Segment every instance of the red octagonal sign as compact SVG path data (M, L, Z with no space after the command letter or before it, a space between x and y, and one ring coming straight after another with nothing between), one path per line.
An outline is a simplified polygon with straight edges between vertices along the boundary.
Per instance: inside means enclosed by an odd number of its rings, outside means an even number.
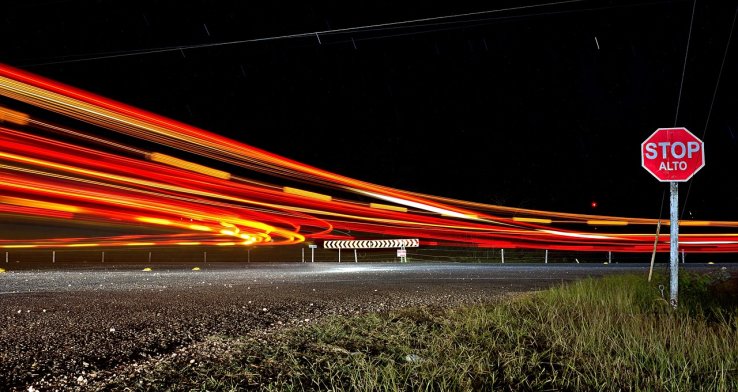
M659 128L641 144L642 166L661 182L683 182L688 180L705 165L704 154L704 145L702 141L685 128Z

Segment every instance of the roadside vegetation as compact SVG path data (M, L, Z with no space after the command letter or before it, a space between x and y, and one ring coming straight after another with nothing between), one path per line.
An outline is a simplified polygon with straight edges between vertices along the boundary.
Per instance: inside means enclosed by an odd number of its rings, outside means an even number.
M304 328L284 330L266 338L217 338L217 346L228 347L228 355L187 360L162 361L155 370L139 379L141 389L210 390L368 390L372 391L469 390L481 391L518 390L684 391L689 390L738 391L738 305L734 280L723 269L707 274L681 272L679 308L675 312L668 303L668 280L660 275L650 284L643 276L615 276L583 280L539 292L509 297L494 303L454 309L414 308L385 313L330 318Z

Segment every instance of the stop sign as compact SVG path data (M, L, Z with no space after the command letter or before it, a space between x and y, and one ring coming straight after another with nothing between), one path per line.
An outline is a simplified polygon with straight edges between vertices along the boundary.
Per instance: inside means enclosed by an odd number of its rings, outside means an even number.
M704 145L702 141L685 128L659 128L641 144L642 166L661 182L682 182L687 181L704 166Z

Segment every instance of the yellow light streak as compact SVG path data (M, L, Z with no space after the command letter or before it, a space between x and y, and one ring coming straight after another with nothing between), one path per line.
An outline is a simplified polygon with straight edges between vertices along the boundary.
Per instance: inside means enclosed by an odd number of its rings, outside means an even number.
M236 242L221 242L216 244L218 246L232 246L236 245Z
M64 246L69 247L76 247L74 248L81 247L96 247L101 245L97 243L80 243L78 244L68 244Z
M512 217L513 221L521 222L534 223L547 224L551 224L553 220L549 219L537 218L515 217Z
M589 225L600 225L619 226L627 226L629 222L625 221L605 220L588 220L587 223Z
M190 229L200 231L212 231L212 229L210 227L202 225L192 224L187 227Z
M283 191L286 193L301 196L312 198L325 201L331 201L332 197L328 195L307 191L295 188L289 187L283 187Z
M151 246L156 244L153 242L132 242L130 243L126 243L123 245L130 246Z
M19 112L2 107L0 107L0 122L8 122L13 123L19 125L28 125L29 116L27 114Z
M35 248L39 246L37 245L3 245L2 248L8 249L12 249L31 248Z
M176 245L201 245L201 242L177 242Z
M712 222L708 221L679 221L679 225L682 226L710 226Z
M6 196L0 196L0 203L10 204L14 205L44 209L75 213L78 213L82 211L82 208L74 206L63 204L29 199Z
M220 229L220 234L231 236L235 236L236 234L236 232L232 230L222 229L221 231Z
M385 210L401 212L406 212L409 210L405 207L401 207L392 205L388 205L379 203L371 203L368 205L372 208Z
M149 217L136 217L135 219L140 222L156 224L163 225L173 225L172 221L165 219Z

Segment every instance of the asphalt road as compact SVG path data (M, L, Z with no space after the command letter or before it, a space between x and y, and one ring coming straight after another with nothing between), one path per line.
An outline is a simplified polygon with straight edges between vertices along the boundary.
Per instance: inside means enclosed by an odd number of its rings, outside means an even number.
M243 335L310 323L324 316L388 310L409 306L453 306L486 301L505 294L544 289L553 285L587 277L630 272L648 274L648 264L473 264L451 263L262 263L154 264L151 271L143 271L143 265L123 264L79 268L61 267L9 271L0 275L0 384L11 390L28 390L28 386L83 390L94 381L112 377L153 358L166 355L213 335ZM685 264L687 269L715 269L721 265Z

